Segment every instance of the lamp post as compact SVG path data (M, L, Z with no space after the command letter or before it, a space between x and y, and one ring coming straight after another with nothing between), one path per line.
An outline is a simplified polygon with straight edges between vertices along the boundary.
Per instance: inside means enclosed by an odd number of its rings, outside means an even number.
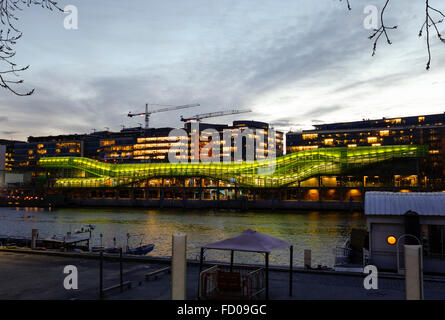
M422 246L422 244L420 240L415 236L410 234L403 234L397 239L396 246L397 264L397 270L398 274L401 274L400 266L399 249L399 243L402 238L409 236L413 238L417 241L420 246Z

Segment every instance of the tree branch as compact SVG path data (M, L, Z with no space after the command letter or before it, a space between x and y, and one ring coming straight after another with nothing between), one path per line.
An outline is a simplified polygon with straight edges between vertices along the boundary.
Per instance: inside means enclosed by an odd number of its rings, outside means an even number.
M38 5L45 9L53 10L55 9L63 12L63 10L57 6L57 2L50 0L0 0L0 62L6 65L8 69L4 71L0 71L0 86L19 96L26 96L31 95L34 91L34 89L24 93L21 93L11 86L19 85L23 83L23 80L11 80L5 77L12 75L17 77L20 72L27 70L29 66L21 68L17 68L15 63L11 59L15 56L16 52L14 46L22 36L22 32L14 24L19 20L17 16L17 11L21 11L23 6L29 7L34 5Z
M430 4L430 0L425 0L425 19L417 36L422 37L424 29L426 33L427 52L428 60L427 59L426 69L429 70L431 65L432 58L431 47L431 28L434 28L437 36L441 42L445 43L445 39L439 30L438 25L444 22L445 18L445 14L440 10L431 6ZM388 44L392 44L388 34L387 30L393 29L397 29L397 26L387 27L384 22L384 17L385 11L388 5L391 0L386 0L385 4L381 12L380 17L380 27L377 29L375 29L373 34L369 36L369 39L374 39L373 49L372 56L376 55L377 45L382 35L385 35L386 40ZM349 0L347 0L348 9L351 10Z

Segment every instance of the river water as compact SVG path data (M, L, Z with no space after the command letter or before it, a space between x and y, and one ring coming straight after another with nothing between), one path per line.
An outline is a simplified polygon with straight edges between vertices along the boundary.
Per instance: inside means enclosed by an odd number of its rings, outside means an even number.
M100 208L79 208L59 209L50 211L39 208L8 208L0 207L0 235L26 236L30 237L32 228L37 228L41 237L49 237L55 234L64 234L69 231L73 231L89 223L96 226L92 236L94 245L100 245L100 234L103 234L103 245L112 246L114 236L118 246L126 247L126 233L144 235L143 243L155 243L155 249L148 255L157 256L171 256L171 238L173 234L187 233L188 257L194 259L198 257L201 245L210 243L235 236L249 228L271 235L290 242L294 243L294 263L302 267L304 249L312 249L312 265L332 266L334 262L334 248L343 244L352 228L365 228L366 224L364 215L360 213L326 212L283 212L279 211L241 212L202 210L118 208L104 209ZM248 263L262 263L264 258L260 254L250 253L235 253L235 262ZM270 265L287 265L289 257L288 250L279 250L270 255ZM229 254L219 251L208 251L205 259L229 261ZM130 246L137 246L142 239L135 236L130 239Z

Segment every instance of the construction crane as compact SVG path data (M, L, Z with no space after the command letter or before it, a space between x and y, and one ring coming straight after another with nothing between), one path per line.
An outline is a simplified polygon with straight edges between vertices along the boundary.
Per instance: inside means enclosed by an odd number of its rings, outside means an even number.
M188 122L193 120L200 121L203 119L208 118L218 117L236 114L239 114L251 112L251 110L230 110L228 111L224 111L208 113L200 114L187 118L183 118L185 117L181 116L180 120L184 122Z
M153 113L157 113L170 111L188 108L197 107L201 105L199 104L191 104L176 106L174 106L166 108L159 109L151 111L148 110L148 104L149 106L148 102L145 106L145 112L139 113L131 113L131 110L128 114L128 117L143 116L145 116L145 129L149 129L149 123L150 115Z

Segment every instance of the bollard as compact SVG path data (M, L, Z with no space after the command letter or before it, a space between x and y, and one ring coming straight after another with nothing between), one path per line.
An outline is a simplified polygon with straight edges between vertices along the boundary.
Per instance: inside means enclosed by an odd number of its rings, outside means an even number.
M36 247L36 243L38 235L38 229L32 229L31 244L31 249L35 249Z
M171 271L172 277L171 284L172 300L185 300L186 298L186 259L186 234L178 234L172 236L172 264Z
M119 256L120 260L119 258L120 264L120 292L123 292L123 269L122 248L119 248Z
M99 295L100 299L103 299L103 252L101 249L100 254L100 263L99 270L100 268L99 277L99 287L100 293Z
M423 267L422 246L418 245L404 245L405 263L405 282L406 300L423 300Z
M306 268L310 269L312 264L311 263L311 250L305 249L304 252L304 268Z

